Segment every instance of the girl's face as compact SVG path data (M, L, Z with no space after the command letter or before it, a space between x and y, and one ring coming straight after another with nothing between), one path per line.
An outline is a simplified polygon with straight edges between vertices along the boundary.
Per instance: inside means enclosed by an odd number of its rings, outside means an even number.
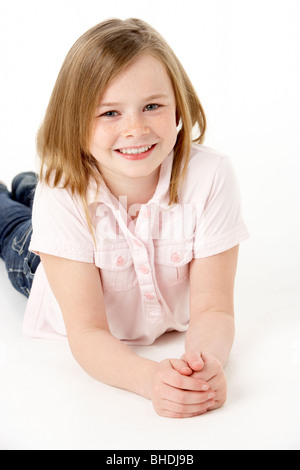
M161 164L172 150L175 144L177 136L176 119L176 103L172 84L165 68L159 60L150 55L142 55L123 72L116 77L107 88L97 108L90 148L91 153L98 162L103 176L108 175L128 180L135 178L145 177L159 170Z

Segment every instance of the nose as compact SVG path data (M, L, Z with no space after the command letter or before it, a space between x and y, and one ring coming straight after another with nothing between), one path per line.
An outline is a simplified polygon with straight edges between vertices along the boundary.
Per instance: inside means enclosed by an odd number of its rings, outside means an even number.
M150 133L150 129L148 125L146 123L144 118L140 115L134 114L135 115L128 116L128 117L124 123L124 127L122 133L122 137L140 137L144 135L146 135Z

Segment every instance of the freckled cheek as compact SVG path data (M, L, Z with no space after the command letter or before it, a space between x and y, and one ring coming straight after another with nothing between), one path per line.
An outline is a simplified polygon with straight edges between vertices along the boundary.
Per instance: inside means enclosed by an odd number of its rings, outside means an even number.
M158 119L156 123L156 129L158 129L158 132L161 137L164 137L164 140L171 141L169 142L175 144L177 137L177 129L176 124L175 113L173 117L173 115L163 116L159 118Z
M100 126L95 128L92 135L91 140L90 146L91 150L97 148L105 149L109 149L112 148L114 143L116 139L116 131L114 128L114 126L110 126L106 128Z

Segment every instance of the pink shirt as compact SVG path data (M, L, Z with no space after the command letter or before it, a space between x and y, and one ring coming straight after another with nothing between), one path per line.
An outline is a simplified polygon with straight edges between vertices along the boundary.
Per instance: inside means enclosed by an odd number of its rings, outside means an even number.
M172 152L162 164L159 181L154 196L147 204L132 209L140 211L135 222L127 212L125 199L120 203L102 182L98 193L91 187L88 196L88 206L95 230L96 247L89 230L81 200L72 196L67 189L49 187L38 183L33 208L33 232L30 249L35 252L42 252L74 260L95 264L100 268L107 317L111 333L116 337L128 343L148 345L165 332L171 330L186 331L189 321L189 263L194 258L204 258L227 250L249 237L242 218L240 196L237 180L229 158L201 145L193 144L187 174L179 193L179 203L169 207L169 186L173 157ZM25 336L53 339L66 339L66 332L61 311L48 283L42 264L40 264L36 273L25 313L24 332Z

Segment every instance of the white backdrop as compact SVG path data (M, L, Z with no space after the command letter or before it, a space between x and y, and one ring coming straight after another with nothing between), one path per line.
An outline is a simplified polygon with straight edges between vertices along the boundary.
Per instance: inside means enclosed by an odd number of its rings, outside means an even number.
M300 191L298 183L300 148L299 138L300 80L300 5L298 0L175 0L127 1L119 0L104 1L100 0L16 0L12 2L1 0L0 15L0 42L1 64L0 87L0 119L1 139L0 178L9 182L18 171L35 168L35 136L45 110L57 75L67 52L76 39L88 28L109 17L139 17L149 22L163 34L177 54L188 72L201 99L208 118L208 130L206 144L231 155L240 179L246 219L252 235L260 238L259 248L273 263L275 253L285 255L285 261L293 264L299 261L298 239L299 229L298 204Z
M0 178L8 183L17 172L35 169L35 135L44 113L57 75L66 54L73 43L87 29L109 17L140 17L158 29L174 49L189 74L202 102L208 118L208 132L205 144L231 156L239 178L244 204L244 215L252 238L242 246L237 284L237 323L243 333L249 332L250 350L255 351L256 334L272 335L272 329L277 322L279 335L272 344L275 350L266 352L272 358L282 357L280 380L290 380L289 373L299 384L300 354L299 321L300 297L299 203L300 149L299 137L300 83L300 2L296 0L144 0L28 0L0 1L0 123L1 137ZM262 360L258 353L255 358L257 368ZM299 404L295 411L299 424ZM258 325L265 325L263 331ZM282 324L283 339L280 334Z

